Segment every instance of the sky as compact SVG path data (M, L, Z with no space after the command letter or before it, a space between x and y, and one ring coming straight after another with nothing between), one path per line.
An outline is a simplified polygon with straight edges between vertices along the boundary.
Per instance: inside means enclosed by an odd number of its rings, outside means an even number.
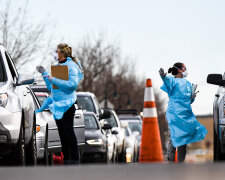
M123 55L131 57L136 59L136 74L139 76L144 76L152 79L157 91L160 91L159 87L162 83L158 73L159 68L162 67L166 70L178 61L182 62L186 65L189 72L188 80L193 83L198 84L200 92L199 97L193 105L193 109L196 114L207 114L212 113L212 104L217 87L206 84L207 75L211 73L224 73L225 69L224 63L225 59L225 0L126 0L84 0L80 1L76 0L31 0L29 4L29 9L30 17L35 21L40 21L48 17L55 20L57 24L54 32L59 36L63 36L65 41L69 43L79 40L87 34L94 35L104 32L109 40L117 40L122 50ZM14 3L20 3L24 0L14 1ZM163 92L159 92L164 96Z

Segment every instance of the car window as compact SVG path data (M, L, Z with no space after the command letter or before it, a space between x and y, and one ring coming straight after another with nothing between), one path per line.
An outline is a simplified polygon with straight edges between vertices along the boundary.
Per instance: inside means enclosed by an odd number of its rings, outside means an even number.
M92 97L86 96L77 96L77 99L78 103L82 108L82 109L90 112L94 112L96 115L96 110L93 102L91 98Z
M16 70L15 66L12 59L8 53L6 51L5 54L9 68L11 73L14 80L17 78L18 78L18 74Z
M93 100L94 100L96 105L97 105L97 109L99 116L101 114L101 110L100 106L96 97L94 95Z
M39 100L39 102L41 106L46 98L46 96L37 96L38 102Z
M5 69L2 57L1 53L0 52L0 82L4 82L7 81L7 78Z
M112 125L112 127L118 127L118 125L114 115L112 114L110 117L110 118L105 119L106 122Z
M129 128L130 128L132 132L138 131L140 135L142 131L142 124L137 122L129 122Z
M85 129L88 129L95 130L99 129L98 125L96 121L96 117L95 119L94 115L89 115L85 114L84 117Z
M130 133L127 127L125 130L125 132L126 136L130 136Z

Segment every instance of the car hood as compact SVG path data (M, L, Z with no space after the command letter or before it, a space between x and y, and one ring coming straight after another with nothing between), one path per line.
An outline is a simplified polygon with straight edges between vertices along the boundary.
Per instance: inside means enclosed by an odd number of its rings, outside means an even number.
M85 130L85 140L94 139L102 138L103 135L100 130Z

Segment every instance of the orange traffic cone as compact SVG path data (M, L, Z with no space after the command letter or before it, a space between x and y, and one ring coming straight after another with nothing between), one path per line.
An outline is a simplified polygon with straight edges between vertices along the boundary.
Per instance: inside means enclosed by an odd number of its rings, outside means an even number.
M176 148L175 154L175 158L174 162L177 163L178 161L177 153L177 149Z
M154 94L152 86L152 82L150 78L146 80L146 85L144 99L143 121L142 135L140 152L139 161L142 162L159 162L163 161L163 157L161 141L159 129L156 107Z

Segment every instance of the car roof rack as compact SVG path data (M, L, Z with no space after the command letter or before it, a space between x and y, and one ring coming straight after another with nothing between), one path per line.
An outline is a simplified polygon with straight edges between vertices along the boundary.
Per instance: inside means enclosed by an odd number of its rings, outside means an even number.
M129 114L138 115L138 114L136 109L118 109L116 110L115 110L117 114Z

